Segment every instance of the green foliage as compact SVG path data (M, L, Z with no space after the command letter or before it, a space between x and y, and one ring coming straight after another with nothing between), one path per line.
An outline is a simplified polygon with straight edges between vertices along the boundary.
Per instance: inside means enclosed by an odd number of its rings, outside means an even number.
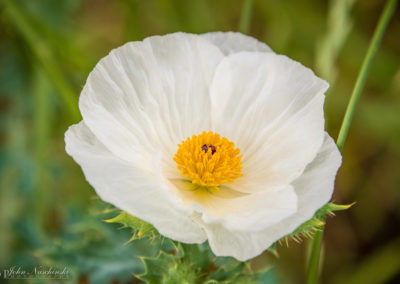
M228 259L223 261L224 262L215 272L210 274L209 279L206 283L259 283L259 278L262 273L254 273L250 267L249 263L243 262L238 262L232 259ZM268 271L263 272L267 273Z
M167 284L175 284L216 283L244 283L265 283L260 280L267 277L269 270L265 269L263 271L253 272L248 262L240 262L228 257L220 257L216 258L211 252L208 245L193 245L176 243L175 249L168 252L163 251L156 257L142 257L145 268L145 273L136 276L140 279L150 284L156 284L160 283Z
M116 226L110 226L100 221L97 216L87 216L82 219L78 217L82 214L78 210L79 214L71 213L69 217L70 220L60 238L49 240L47 245L35 251L35 255L41 262L45 266L57 267L61 268L66 267L70 272L69 279L72 283L77 281L81 277L85 275L90 278L92 283L109 283L114 279L119 279L125 281L131 278L131 273L139 273L144 270L143 265L136 255L141 255L146 254L151 255L155 253L150 250L155 249L146 242L137 242L124 245L124 241L128 236L125 231L117 230Z
M138 276L138 278L145 281L150 284L159 284L157 283L171 284L178 283L176 284L185 283L195 283L197 275L194 269L192 269L191 263L186 261L182 261L178 256L170 254L164 252L160 252L158 256L154 258L143 258L143 260L146 270L143 275Z
M106 222L111 223L119 223L123 225L124 227L128 227L132 229L133 231L133 235L130 241L137 239L142 239L140 238L147 237L154 238L159 235L158 231L150 224L123 211L117 216L111 219L105 220Z

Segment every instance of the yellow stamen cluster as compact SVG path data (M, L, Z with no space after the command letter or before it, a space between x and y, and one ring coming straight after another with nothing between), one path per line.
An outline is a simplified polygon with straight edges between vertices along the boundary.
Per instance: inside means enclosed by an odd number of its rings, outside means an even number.
M180 144L178 150L174 156L174 160L182 174L192 180L192 183L205 187L217 187L223 183L230 182L242 176L240 172L242 171L240 149L235 147L234 143L230 141L226 138L212 132L204 132L199 135L194 135L188 138Z

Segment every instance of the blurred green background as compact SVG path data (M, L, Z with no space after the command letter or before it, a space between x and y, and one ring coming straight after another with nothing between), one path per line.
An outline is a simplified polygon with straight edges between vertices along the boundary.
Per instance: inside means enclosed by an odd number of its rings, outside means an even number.
M130 237L129 231L103 222L102 207L78 166L64 151L64 133L68 126L80 120L77 104L80 91L89 73L98 61L112 49L128 41L139 40L151 35L181 31L199 33L220 30L237 30L242 6L242 0L0 0L0 272L11 266L59 265L68 267L72 272L71 282L88 283L136 283L131 273L143 270L139 260L133 255L152 254L156 245L145 241L138 241L123 245ZM335 218L329 218L325 233L324 264L321 283L400 283L400 20L400 14L398 9L389 26L374 62L343 152L344 161L338 176L333 200L337 203L358 203L346 212L339 212ZM347 102L384 2L377 0L362 1L346 0L317 1L307 0L256 0L249 34L267 43L278 53L285 54L311 68L319 75L331 83L325 106L328 131L333 137L337 135ZM276 277L281 283L303 283L308 242L278 245L279 259L266 253L254 260L255 265L274 264Z

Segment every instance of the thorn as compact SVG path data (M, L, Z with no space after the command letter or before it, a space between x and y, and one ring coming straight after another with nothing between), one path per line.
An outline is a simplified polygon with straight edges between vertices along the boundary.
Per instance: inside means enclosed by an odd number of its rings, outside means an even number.
M124 243L124 245L126 245L130 243L136 239L134 234L129 240Z

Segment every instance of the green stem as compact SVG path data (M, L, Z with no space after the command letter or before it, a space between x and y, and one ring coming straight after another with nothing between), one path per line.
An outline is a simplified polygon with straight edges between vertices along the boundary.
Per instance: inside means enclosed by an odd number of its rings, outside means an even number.
M387 26L396 8L397 0L389 0L386 4L374 33L373 37L371 41L366 55L362 65L349 102L342 124L337 141L337 145L340 151L342 151L354 114L355 109L366 81L371 65ZM319 265L323 233L323 230L316 232L313 242L309 261L307 283L312 284L318 283Z
M56 63L51 50L38 34L14 0L2 0L5 6L9 15L9 19L28 43L34 54L42 65L48 76L59 90L63 101L71 117L75 121L80 120L80 116L76 102L75 92L64 75L62 71Z
M312 241L311 252L308 265L308 270L307 283L309 284L313 284L318 283L319 270L319 266L321 251L322 242L323 234L323 227L322 229L316 232Z
M348 105L346 111L337 140L337 145L341 152L342 150L354 115L356 105L359 100L362 91L366 81L373 59L376 54L385 31L390 19L396 8L397 0L388 0L379 21L370 44L355 85Z
M250 26L252 14L253 6L254 4L254 0L244 0L242 9L241 14L239 25L239 32L246 34L249 33Z

